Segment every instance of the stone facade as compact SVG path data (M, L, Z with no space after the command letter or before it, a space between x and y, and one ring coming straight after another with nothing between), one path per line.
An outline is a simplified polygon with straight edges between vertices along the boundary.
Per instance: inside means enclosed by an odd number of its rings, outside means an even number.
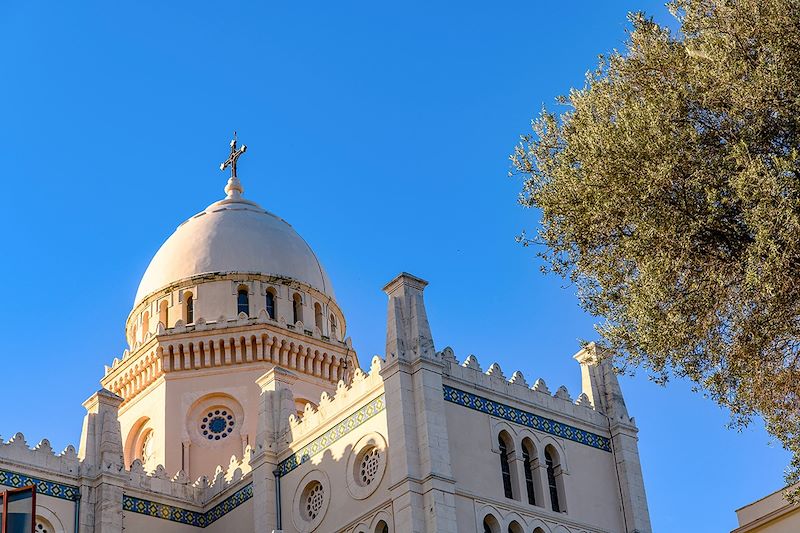
M426 281L401 273L384 288L388 301L385 356L374 356L367 370L361 369L326 275L275 271L274 264L232 271L192 272L180 279L161 279L159 271L145 276L154 289L138 295L125 330L131 347L106 370L101 389L88 399L79 450L70 447L56 455L46 440L31 449L19 433L0 446L0 484L9 487L36 484L40 532L98 532L279 531L407 532L646 533L651 531L638 452L635 421L629 416L615 375L592 344L577 353L584 389L574 400L564 386L552 393L541 378L531 386L519 371L507 379L497 363L483 371L475 355L459 361L451 348L436 349L428 322L423 294ZM267 216L252 202L243 203L238 179L236 194L209 207L203 216L240 217ZM268 243L274 248L295 246L292 236Z
M790 503L784 494L787 489L783 488L741 508L736 511L739 526L731 533L794 533L800 530L800 504Z

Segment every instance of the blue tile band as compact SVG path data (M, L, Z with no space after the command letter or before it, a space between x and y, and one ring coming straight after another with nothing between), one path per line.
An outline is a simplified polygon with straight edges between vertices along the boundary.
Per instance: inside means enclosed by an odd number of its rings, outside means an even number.
M200 512L129 496L123 494L123 500L122 504L123 510L202 528L206 527L245 502L253 497L252 483L251 482L206 512Z
M569 425L503 404L477 395L444 385L443 390L445 400L465 407L546 433L602 450L611 452L610 439Z

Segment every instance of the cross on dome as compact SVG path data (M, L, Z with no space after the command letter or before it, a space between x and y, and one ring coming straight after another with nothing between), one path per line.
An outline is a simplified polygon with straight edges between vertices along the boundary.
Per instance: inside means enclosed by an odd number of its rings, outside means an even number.
M230 166L231 171L231 175L226 185L225 190L228 199L239 199L243 193L243 188L237 176L237 166L238 158L247 151L247 146L243 144L237 149L237 135L234 131L234 137L230 143L230 154L227 160L220 164L220 170L223 171Z

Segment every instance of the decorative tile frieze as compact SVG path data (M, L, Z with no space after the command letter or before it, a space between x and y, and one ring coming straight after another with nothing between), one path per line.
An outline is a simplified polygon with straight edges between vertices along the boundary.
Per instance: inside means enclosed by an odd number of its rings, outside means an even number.
M176 522L200 528L206 527L248 500L253 497L253 487L250 483L205 512L194 511L130 496L123 494L123 500L122 505L123 511L127 511Z
M323 451L331 445L385 409L385 394L377 397L354 412L337 424L280 463L278 467L281 476L284 476L317 454Z
M70 501L76 501L80 499L80 491L78 487L41 479L10 471L4 470L0 470L0 485L17 488L33 485L36 487L36 493Z
M468 392L445 385L443 385L444 400L484 413L549 434L609 452L611 451L610 439L569 425L503 404Z

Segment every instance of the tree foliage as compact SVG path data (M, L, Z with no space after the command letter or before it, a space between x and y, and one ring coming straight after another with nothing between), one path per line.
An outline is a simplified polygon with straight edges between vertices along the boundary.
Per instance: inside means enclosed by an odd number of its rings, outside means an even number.
M540 244L546 268L576 283L581 306L601 319L596 329L621 368L642 366L663 382L672 374L692 379L711 397L731 411L733 426L743 427L755 415L762 415L770 431L794 454L787 482L797 481L800 468L800 104L800 0L676 0L667 5L681 28L675 33L640 14L633 14L624 50L601 57L598 68L587 75L585 85L559 100L567 109L560 115L544 110L511 157L514 169L525 178L520 203L541 209L541 225L536 236L523 241Z

